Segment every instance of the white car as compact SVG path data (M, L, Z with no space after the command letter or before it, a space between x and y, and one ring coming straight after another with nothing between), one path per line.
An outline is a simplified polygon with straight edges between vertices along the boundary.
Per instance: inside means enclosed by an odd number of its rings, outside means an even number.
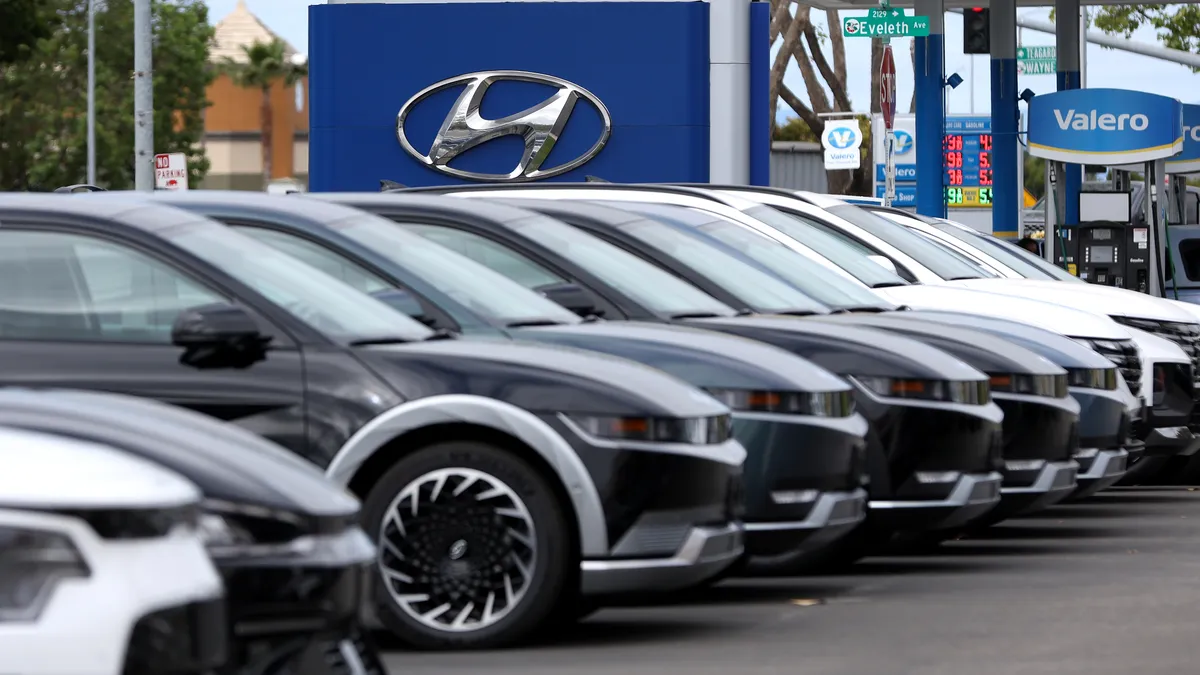
M0 595L0 671L23 675L120 675L126 672L205 672L225 663L228 629L221 581L195 528L201 492L193 484L163 468L105 446L52 435L0 428Z

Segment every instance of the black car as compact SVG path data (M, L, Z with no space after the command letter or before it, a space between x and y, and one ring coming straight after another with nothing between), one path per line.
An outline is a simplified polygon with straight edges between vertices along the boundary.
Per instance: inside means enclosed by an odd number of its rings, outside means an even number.
M870 422L867 459L871 498L867 527L842 542L832 560L860 556L871 542L900 530L921 530L960 525L982 516L997 504L1001 412L990 400L986 376L946 353L902 337L862 328L833 326L783 317L741 317L734 309L643 260L578 229L536 213L499 204L416 195L335 194L318 196L383 215L525 284L550 291L550 298L585 296L595 305L587 312L611 318L695 326L767 342L808 358L832 371L853 378L858 408Z
M0 197L0 285L6 292L0 315L0 384L104 390L152 398L238 423L315 463L363 500L363 527L378 545L370 604L380 622L411 645L428 649L501 646L530 636L583 596L687 587L719 574L742 555L740 484L745 450L731 437L730 409L708 395L660 371L617 358L572 349L464 340L431 329L293 258L191 212L110 196L4 195Z
M149 400L107 393L0 388L0 424L108 445L163 465L197 484L204 496L199 525L210 554L224 578L231 633L229 660L222 673L312 675L357 672L385 675L377 653L358 629L359 602L376 551L358 524L359 504L347 491L327 481L317 468L254 434L202 415Z
M661 204L650 201L660 194L651 189L617 188L601 185L582 190L557 188L520 190L520 194L571 195L571 200L503 199L504 203L533 210L579 228L665 270L735 308L759 314L800 313L829 316L834 310L799 289L804 286L817 287L817 292L849 294L838 287L838 275L745 227L678 204ZM931 331L927 325L907 322L902 315L879 316L887 304L869 297L854 301L858 314L840 310L839 323L871 327L908 336L944 350L989 375L992 382L992 396L1004 412L1004 480L1001 505L987 517L992 521L1046 507L1066 498L1077 488L1075 477L1078 467L1072 457L1077 449L1078 404L1068 396L1065 370L997 336L964 329ZM578 195L596 195L597 203L578 202ZM710 235L701 228L722 227L729 231ZM756 243L764 244L766 249L739 250ZM474 195L506 194L481 190Z
M353 285L435 328L483 338L504 337L599 351L645 363L701 387L734 408L734 436L747 448L745 534L747 569L787 573L790 562L854 529L865 517L865 420L854 412L850 386L829 372L783 350L755 341L687 327L616 321L585 320L493 270L394 225L390 220L341 205L311 200L281 199L260 193L206 191L187 193L156 193L155 199L217 220Z

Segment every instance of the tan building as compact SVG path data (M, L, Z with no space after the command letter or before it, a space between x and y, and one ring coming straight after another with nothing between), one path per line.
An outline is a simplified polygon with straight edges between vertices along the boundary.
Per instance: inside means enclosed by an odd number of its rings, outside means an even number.
M264 190L262 175L261 124L262 93L258 90L236 87L227 75L219 75L208 89L207 95L210 105L205 114L204 148L211 165L201 188ZM272 88L273 132L272 174L274 180L293 178L307 187L308 167L308 114L307 77L295 87L286 87L280 82ZM215 65L223 62L226 57L241 62L246 61L242 47L258 42L269 42L278 37L250 12L244 0L239 0L235 9L215 25L215 43L210 53L210 61ZM305 58L288 45L288 56L297 59Z

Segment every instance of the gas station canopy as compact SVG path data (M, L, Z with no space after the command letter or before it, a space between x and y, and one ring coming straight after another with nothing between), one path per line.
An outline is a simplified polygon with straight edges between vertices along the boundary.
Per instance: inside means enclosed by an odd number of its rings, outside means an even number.
M879 6L878 0L813 0L805 3L820 9L863 10L875 8ZM969 0L945 0L944 4L947 9L978 7L988 7L990 3L986 0L973 1ZM1127 2L1118 2L1114 0L1080 0L1079 4L1086 6L1098 6L1128 4ZM1047 7L1047 0L1017 0L1016 4L1020 7ZM889 4L894 7L911 8L915 5L913 0L895 0ZM1191 0L1191 2L1200 2L1200 0ZM1172 4L1189 4L1185 2Z

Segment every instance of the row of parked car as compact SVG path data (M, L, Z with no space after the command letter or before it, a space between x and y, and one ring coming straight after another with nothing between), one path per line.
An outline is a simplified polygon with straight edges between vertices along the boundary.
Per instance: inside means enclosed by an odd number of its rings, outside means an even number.
M414 649L491 648L543 637L606 604L710 584L730 575L796 575L841 568L904 539L932 543L1121 483L1194 479L1199 307L1077 281L1016 247L954 224L828 196L751 187L587 183L466 186L347 194L275 195L221 192L0 195L0 462L18 470L0 472L0 620L0 648L22 673L91 673L101 653L109 672L140 672L165 659L172 670L241 673L381 672L377 652L362 628L383 628ZM96 650L57 651L78 630Z

